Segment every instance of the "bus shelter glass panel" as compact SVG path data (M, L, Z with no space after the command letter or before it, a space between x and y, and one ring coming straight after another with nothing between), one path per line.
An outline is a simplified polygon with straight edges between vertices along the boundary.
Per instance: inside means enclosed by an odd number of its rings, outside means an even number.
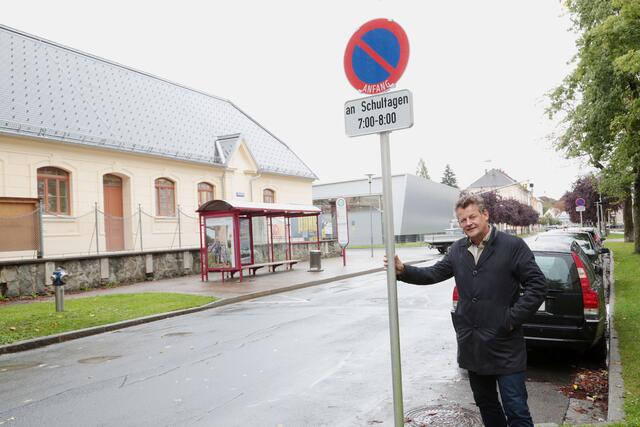
M317 232L318 228L317 224L318 218L317 216L308 216L304 217L294 217L290 218L291 230L291 243L300 243L317 242Z
M259 263L268 262L270 259L270 247L268 231L268 219L264 216L251 217L253 234L254 256L254 263Z
M273 247L273 259L276 261L285 260L288 248L287 238L286 236L285 217L271 217L271 228Z
M240 218L239 222L240 230L240 250L241 264L245 265L251 263L251 239L250 218Z
M205 219L207 258L207 262L208 268L236 268L235 258L234 237L233 217L211 217Z

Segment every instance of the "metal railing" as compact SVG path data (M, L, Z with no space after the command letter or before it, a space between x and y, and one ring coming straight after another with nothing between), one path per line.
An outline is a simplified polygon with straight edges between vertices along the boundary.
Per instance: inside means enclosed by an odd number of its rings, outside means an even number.
M158 216L145 210L140 204L135 211L122 216L111 215L98 208L98 204L94 202L94 208L76 216L45 213L39 208L30 213L16 216L0 216L0 235L10 229L14 233L34 233L34 236L24 236L40 242L36 250L10 250L0 251L0 261L70 256L97 255L108 253L137 252L158 250L199 249L199 220L197 214L184 212L178 204L175 216L168 217ZM39 227L32 227L16 231L17 226L28 218L38 220Z

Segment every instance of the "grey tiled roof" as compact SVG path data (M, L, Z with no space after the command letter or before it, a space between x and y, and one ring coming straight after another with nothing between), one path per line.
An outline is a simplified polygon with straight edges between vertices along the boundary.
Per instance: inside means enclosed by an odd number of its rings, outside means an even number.
M470 185L468 188L478 188L497 187L501 187L506 186L517 183L517 182L502 171L498 169L492 169L487 172L481 177Z
M290 148L229 101L158 78L0 25L0 132L11 134L26 135L84 145L104 147L124 151L137 152L210 164L222 164L215 147L217 138L240 133L261 171L312 178L318 178Z

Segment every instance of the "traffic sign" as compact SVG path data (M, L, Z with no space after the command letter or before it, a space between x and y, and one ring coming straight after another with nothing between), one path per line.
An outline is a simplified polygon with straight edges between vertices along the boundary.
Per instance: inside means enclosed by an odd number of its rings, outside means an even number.
M579 212L584 212L586 209L586 207L582 205L578 205L580 206L576 206L576 211Z
M402 90L358 99L345 102L345 127L347 136L351 137L402 129L413 127L412 93L408 90Z
M347 77L352 86L361 92L368 94L376 94L385 92L394 86L403 73L407 65L409 56L409 46L408 37L400 25L393 21L383 18L370 21L361 26L352 36L347 45L344 56L344 66Z
M576 206L585 206L586 204L585 200L582 198L577 198L575 202Z
M340 246L344 248L344 247L348 246L349 242L348 218L347 211L347 204L345 198L337 198L335 204L336 202L336 217L338 237L338 242Z

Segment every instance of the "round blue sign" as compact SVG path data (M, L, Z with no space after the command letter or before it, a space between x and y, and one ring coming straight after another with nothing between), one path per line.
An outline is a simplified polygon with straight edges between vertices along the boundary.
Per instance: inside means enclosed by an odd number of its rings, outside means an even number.
M344 67L349 81L355 88L364 93L371 94L382 93L394 86L404 72L408 61L409 53L408 39L403 29L396 22L385 19L377 19L366 23L350 38L344 57Z
M575 202L576 204L576 206L585 206L586 204L585 200L582 198L577 198Z

